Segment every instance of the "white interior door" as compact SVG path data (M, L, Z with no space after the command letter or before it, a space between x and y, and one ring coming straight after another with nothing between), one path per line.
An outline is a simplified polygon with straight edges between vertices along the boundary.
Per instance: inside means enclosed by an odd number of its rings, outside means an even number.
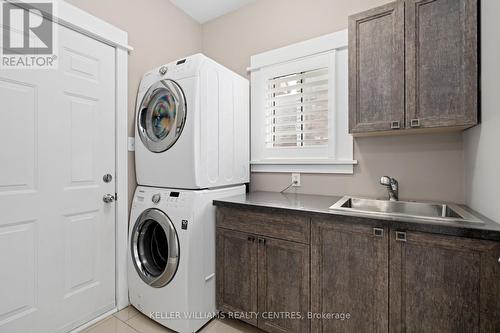
M115 203L103 203L103 195L115 193L115 49L69 29L56 25L59 36L59 68L51 70L0 70L0 333L66 332L113 308L115 304ZM113 180L104 183L103 174L112 174Z

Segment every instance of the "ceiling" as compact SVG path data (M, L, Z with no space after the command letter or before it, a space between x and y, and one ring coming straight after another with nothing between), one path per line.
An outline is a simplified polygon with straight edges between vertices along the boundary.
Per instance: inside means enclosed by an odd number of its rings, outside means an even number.
M182 10L187 14L200 23L204 23L230 12L236 10L245 5L253 2L257 0L185 0L170 0L173 4Z

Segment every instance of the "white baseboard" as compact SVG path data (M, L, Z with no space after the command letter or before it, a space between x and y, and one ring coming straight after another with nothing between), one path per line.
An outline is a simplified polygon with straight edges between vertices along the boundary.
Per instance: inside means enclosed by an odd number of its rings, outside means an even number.
M105 318L117 312L117 308L115 308L111 310L88 322L78 327L71 331L69 332L72 333L76 333L80 332L93 325Z

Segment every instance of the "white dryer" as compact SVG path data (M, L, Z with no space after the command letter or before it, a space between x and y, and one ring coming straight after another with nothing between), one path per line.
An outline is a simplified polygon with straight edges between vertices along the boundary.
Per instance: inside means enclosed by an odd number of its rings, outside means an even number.
M211 204L213 200L235 195L245 195L245 185L211 190L198 190L194 191L146 187L139 186L136 190L132 205L129 238L128 272L129 296L131 304L146 315L164 326L181 333L189 333L196 332L212 318L216 311L215 290L215 207Z
M192 56L161 66L145 74L142 79L137 97L135 134L136 140L136 149L135 156L137 181L139 185L193 189L210 188L245 183L249 181L249 84L247 80L200 53Z

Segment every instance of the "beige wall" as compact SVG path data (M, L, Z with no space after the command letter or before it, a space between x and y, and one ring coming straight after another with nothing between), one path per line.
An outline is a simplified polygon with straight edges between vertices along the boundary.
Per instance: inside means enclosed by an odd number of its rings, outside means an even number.
M202 43L201 26L167 0L125 0L68 0L66 1L112 24L128 33L129 43L134 49L129 55L129 87L128 91L129 105L128 113L129 135L134 136L134 120L136 93L142 76L145 72L161 64L201 51ZM129 198L131 199L136 186L133 153L129 153Z
M246 69L249 65L251 56L261 52L280 47L347 28L347 16L392 1L384 0L257 0L257 1L203 25L203 52L219 62L242 75L247 76Z
M465 202L462 136L459 132L449 134L399 136L355 139L355 157L359 162L354 175L302 175L302 185L299 191L305 193L332 194L350 194L380 197L386 195L385 191L378 183L378 178L383 175L395 176L400 182L402 198L413 199L442 200L458 202ZM245 70L249 65L250 56L268 50L336 31L346 28L348 15L388 2L384 0L260 0L208 23L202 26L203 52L228 67L243 75L247 75ZM260 174L253 173L251 181L252 190L279 191L290 183L290 174Z
M500 57L500 40L498 36L500 25L497 15L500 11L500 0L482 0L481 5L481 80L482 92L481 96L482 124L479 126L465 132L464 137L465 156L466 200L468 205L500 223L500 208L498 204L500 197L500 131L500 105L498 101L498 93L500 85L500 65L498 61Z

